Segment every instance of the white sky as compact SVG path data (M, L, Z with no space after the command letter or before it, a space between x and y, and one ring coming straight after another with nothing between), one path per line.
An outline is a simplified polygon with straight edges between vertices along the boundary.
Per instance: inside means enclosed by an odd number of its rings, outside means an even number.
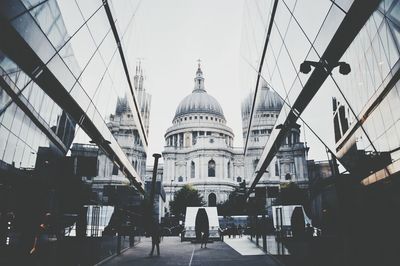
M242 44L242 29L246 27L247 32L258 38L249 40L251 45L250 50L255 53L249 57L259 60L259 52L264 41L262 37L267 23L257 12L249 14L248 5L254 0L249 0L245 9L244 0L204 0L200 1L188 0L114 0L118 5L116 12L131 12L137 10L130 30L123 40L124 49L131 73L134 73L136 62L141 59L146 78L145 87L152 97L148 154L148 164L152 165L152 153L162 153L164 146L164 135L168 127L172 126L172 120L178 105L183 98L192 92L198 59L202 59L202 68L205 78L205 85L207 92L216 98L223 108L227 123L234 131L236 147L243 147L241 112L241 102L256 85L250 80L256 78L256 72L241 59L242 45L246 48L246 44ZM320 91L313 101L318 103L309 108L302 116L321 137L333 148L333 129L331 105L331 98L334 94L332 84L328 88ZM302 125L302 140L307 142L310 148L309 159L326 159L325 150L319 141ZM65 17L75 17L76 7L71 9L71 2L59 1L63 13L67 13ZM95 11L88 8L92 6L89 0L78 0L84 12L90 14ZM78 38L74 47L75 53L79 50L85 55L84 43ZM116 26L126 27L130 16L120 16ZM73 33L80 21L68 20L67 27ZM307 29L318 29L324 17L323 13L318 19L319 23L307 25ZM314 8L321 9L321 4L328 11L331 1L318 2ZM261 10L268 11L269 1L265 0ZM250 19L243 21L245 12ZM258 67L256 60L253 61L254 67ZM257 29L255 21L262 27Z
M201 1L187 0L151 0L142 2L134 20L136 36L132 35L131 47L124 49L134 50L137 56L143 58L146 77L146 87L152 95L152 104L150 120L149 146L148 153L150 163L152 154L162 152L164 145L164 135L168 127L172 126L172 120L179 102L192 91L194 85L193 81L197 67L197 59L202 59L202 68L205 78L205 84L207 92L216 98L222 106L228 125L234 130L235 138L235 146L242 146L240 105L243 96L250 89L240 89L239 84L239 63L243 9L243 0L205 0Z

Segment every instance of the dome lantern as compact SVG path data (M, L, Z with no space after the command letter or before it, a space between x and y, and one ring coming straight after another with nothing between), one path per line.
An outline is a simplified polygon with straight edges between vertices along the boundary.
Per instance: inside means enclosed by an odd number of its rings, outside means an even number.
M202 70L199 62L197 71L194 79L195 83L195 86L191 94L190 94L183 99L178 106L175 113L174 120L179 117L184 116L190 114L207 114L214 115L219 118L225 120L222 108L216 99L212 96L207 93L204 86L204 79Z
M195 83L194 90L192 91L197 91L197 90L201 91L205 91L204 84L204 80L203 73L201 69L201 65L200 64L201 60L199 58L198 63L198 68L196 72L196 77L194 79Z

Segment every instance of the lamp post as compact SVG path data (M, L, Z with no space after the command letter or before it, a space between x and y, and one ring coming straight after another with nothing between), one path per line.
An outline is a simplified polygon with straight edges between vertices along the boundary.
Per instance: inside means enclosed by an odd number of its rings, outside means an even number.
M330 64L329 62L325 61L307 61L307 60L300 64L300 72L307 74L311 71L311 65L315 68L324 68L325 71L329 73L335 68L339 66L339 73L345 75L349 74L351 72L351 68L349 64L345 62L338 62L334 64Z
M152 179L149 204L150 205L149 214L150 217L148 218L152 219L154 206L154 202L156 186L156 182L158 165L158 161L161 156L161 154L159 154L155 153L154 155L153 153L154 161L153 172Z

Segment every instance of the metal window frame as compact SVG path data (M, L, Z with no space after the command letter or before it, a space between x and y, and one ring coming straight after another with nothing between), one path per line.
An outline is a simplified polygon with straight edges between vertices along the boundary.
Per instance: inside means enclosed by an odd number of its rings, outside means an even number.
M124 175L131 181L133 185L140 193L144 194L143 184L139 175L133 167L122 150L118 145L110 146L109 141L99 130L91 119L86 115L85 111L81 107L69 93L63 85L51 71L12 25L8 17L14 12L25 8L21 2L10 0L8 1L2 1L0 5L0 31L2 34L2 40L0 43L0 49L20 67L49 97L71 116L90 138L94 140L97 144L108 156L113 162L117 164ZM51 43L43 32L43 36L42 40ZM38 26L32 16L32 25ZM41 71L37 75L39 67Z
M330 72L321 67L316 67L309 77L302 90L296 99L283 124L279 129L275 127L263 151L259 164L258 171L253 177L253 181L246 195L246 199L254 189L269 165L278 151L281 144L284 138L289 131L291 125L295 124L299 117L311 101L330 74ZM372 0L368 1L360 0L355 0L345 16L321 57L321 61L333 65L337 64L364 25L379 5L380 0Z

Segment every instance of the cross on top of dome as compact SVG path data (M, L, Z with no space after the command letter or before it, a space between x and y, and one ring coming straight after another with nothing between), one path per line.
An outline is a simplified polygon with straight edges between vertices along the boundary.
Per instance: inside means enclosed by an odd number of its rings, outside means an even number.
M196 76L194 80L195 82L195 86L193 91L200 92L201 92L205 91L204 84L204 80L203 73L201 69L201 60L199 59L197 60L198 64L198 68L196 72Z
M203 73L201 69L200 60L198 60L198 68L194 79L195 85L192 93L185 97L180 103L177 108L174 119L189 114L213 114L225 120L222 108L216 99L207 93L204 87L204 80Z

